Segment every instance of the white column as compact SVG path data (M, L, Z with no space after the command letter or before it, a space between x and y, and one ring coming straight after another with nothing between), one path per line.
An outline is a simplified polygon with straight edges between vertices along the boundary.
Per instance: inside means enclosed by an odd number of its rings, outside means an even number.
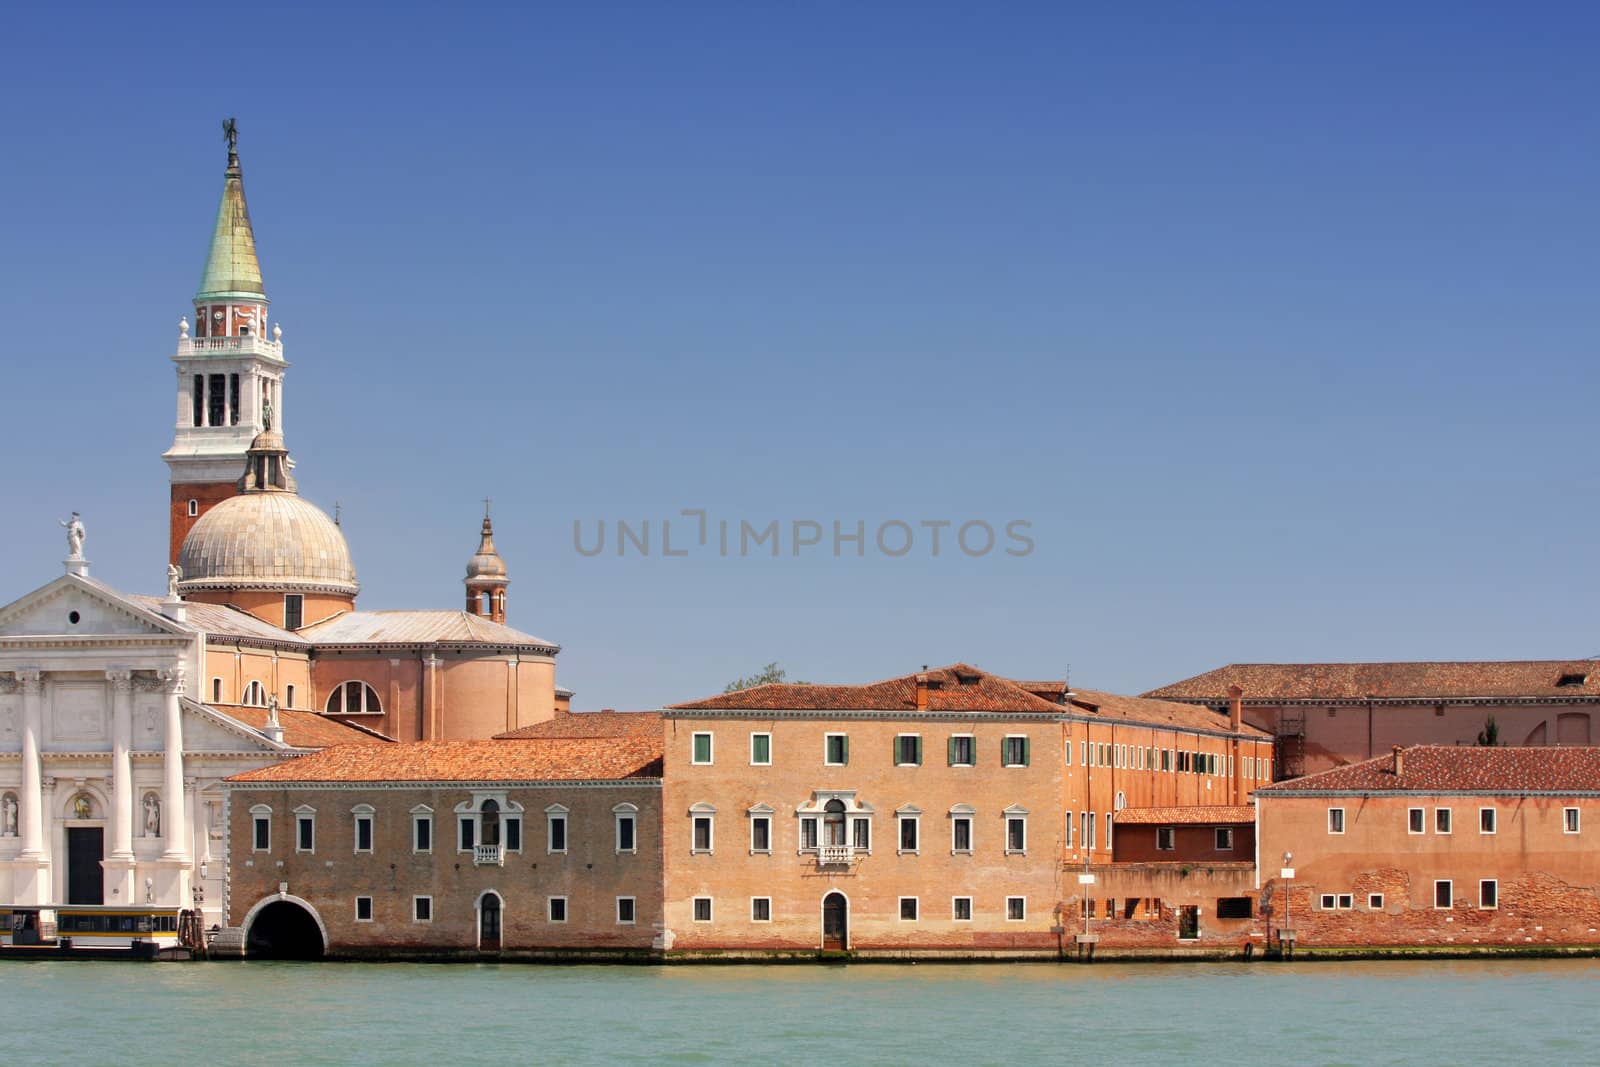
M193 858L196 865L210 862L209 843L209 828L206 817L206 811L198 779L190 777L184 781L189 793L191 816L191 827L194 838Z
M42 726L42 702L43 680L40 670L18 670L16 675L23 692L21 811L20 816L21 857L25 859L45 859L43 843L43 797L39 743Z
M134 802L131 759L132 671L124 669L116 669L105 672L112 685L113 715L113 767L112 858L127 859L132 857L133 821Z
M181 698L185 691L184 669L180 666L168 674L165 698L164 776L161 829L165 842L164 859L183 860L188 858L184 796L183 751Z

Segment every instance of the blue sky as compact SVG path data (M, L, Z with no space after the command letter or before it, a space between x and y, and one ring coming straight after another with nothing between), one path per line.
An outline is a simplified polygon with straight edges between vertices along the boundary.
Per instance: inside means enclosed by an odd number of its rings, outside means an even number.
M65 512L84 512L97 576L133 591L162 585L174 329L198 281L225 162L217 120L234 114L263 269L291 361L285 424L304 496L342 512L369 608L456 606L484 495L513 575L511 623L564 645L559 674L584 707L644 707L705 694L773 659L810 681L863 681L962 658L993 670L1136 692L1230 661L1562 657L1599 654L1595 425L1600 162L1600 15L1591 5L1389 5L603 5L351 8L14 5L0 16L0 205L6 475L0 600L58 574ZM694 507L733 521L868 524L868 552L661 556L658 524ZM1030 522L1031 554L930 555L921 522ZM578 554L572 526L652 520L652 555ZM876 552L871 531L898 520L919 536L903 558Z

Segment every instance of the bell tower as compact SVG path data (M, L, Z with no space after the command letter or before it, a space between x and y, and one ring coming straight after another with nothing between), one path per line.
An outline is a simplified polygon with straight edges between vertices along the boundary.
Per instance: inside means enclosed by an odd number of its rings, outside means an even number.
M464 581L466 592L466 612L500 624L506 623L506 591L509 581L506 565L496 549L493 541L491 520L486 499L478 549L469 561Z
M183 540L200 516L220 501L235 495L250 444L260 433L283 430L282 386L286 364L277 326L268 337L266 298L242 181L234 119L222 122L228 155L222 195L199 288L194 298L194 325L185 316L180 322L176 354L177 415L174 444L162 455L170 470L170 562L176 563Z

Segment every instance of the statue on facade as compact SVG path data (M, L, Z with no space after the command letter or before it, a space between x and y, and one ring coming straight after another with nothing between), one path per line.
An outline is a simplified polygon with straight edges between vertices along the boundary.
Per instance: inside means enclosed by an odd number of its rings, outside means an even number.
M78 512L73 511L69 520L61 520L60 525L66 528L69 547L69 560L82 560L85 537L85 528Z
M222 127L225 139L227 143L230 154L236 152L237 142L237 131L236 120L233 116L222 120Z
M92 817L93 809L91 799L86 794L80 793L73 799L74 818L81 820L87 820Z
M270 399L264 399L262 406L262 413L263 431L272 431L273 413L273 408Z
M178 584L182 575L181 569L176 564L169 564L167 571L167 599L172 600L178 599Z
M0 801L0 836L13 837L17 836L18 816L18 802L15 796L8 793Z
M143 801L144 817L144 829L146 836L155 837L160 837L161 817L160 802L154 793L147 793Z

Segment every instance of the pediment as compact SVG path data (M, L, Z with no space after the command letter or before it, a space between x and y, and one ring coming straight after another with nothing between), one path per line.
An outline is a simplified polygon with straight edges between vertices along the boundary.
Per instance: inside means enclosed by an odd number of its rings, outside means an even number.
M189 637L192 632L187 627L168 619L95 580L72 575L65 575L0 609L0 638L23 637Z
M184 748L186 752L233 752L257 750L280 758L286 746L276 745L250 727L227 716L190 700L182 702Z

